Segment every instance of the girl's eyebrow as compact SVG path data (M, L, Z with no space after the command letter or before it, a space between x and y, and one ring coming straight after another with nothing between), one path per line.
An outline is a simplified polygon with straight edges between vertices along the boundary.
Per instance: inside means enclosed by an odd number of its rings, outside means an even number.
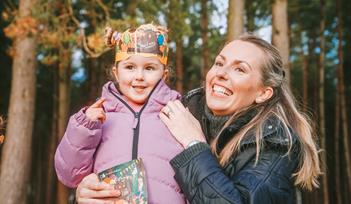
M153 65L157 66L157 63L151 62L147 62L149 63L145 63L145 65Z

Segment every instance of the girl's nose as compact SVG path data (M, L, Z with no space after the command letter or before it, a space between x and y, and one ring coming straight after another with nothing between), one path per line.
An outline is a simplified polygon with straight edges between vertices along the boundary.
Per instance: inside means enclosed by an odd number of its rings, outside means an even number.
M144 73L143 69L137 69L135 74L135 78L138 80L143 80L144 78Z

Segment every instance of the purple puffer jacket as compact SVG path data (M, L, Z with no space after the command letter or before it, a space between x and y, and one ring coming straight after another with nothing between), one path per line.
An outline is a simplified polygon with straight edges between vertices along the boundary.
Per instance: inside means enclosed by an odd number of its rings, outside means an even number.
M55 156L55 164L56 172L60 181L67 186L72 187L76 187L83 178L93 172L98 173L106 169L131 160L132 158L133 128L137 126L138 120L126 104L116 97L120 95L111 81L103 86L102 96L107 100L103 103L107 119L103 124L99 121L92 121L88 119L82 109L70 118L66 132L57 149ZM174 179L174 171L168 162L184 149L173 137L167 128L159 118L159 113L161 109L168 101L179 99L180 97L179 93L170 89L162 80L153 91L148 101L145 106L139 114L140 119L139 130L138 158L142 158L145 167L147 178L148 197L149 203L186 203L185 199L178 185Z

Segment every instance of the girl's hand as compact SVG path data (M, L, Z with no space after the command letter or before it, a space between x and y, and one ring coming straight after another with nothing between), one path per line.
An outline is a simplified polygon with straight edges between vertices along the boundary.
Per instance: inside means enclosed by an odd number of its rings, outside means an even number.
M79 204L86 204L90 203L99 204L112 204L119 200L120 195L120 191L116 190L115 190L113 186L103 182L98 181L98 177L96 174L92 173L84 178L78 186L77 190L76 191L76 199Z
M189 110L185 108L179 100L175 100L177 101L172 101L168 102L166 106L161 109L160 115L159 115L161 119L165 124L173 135L183 146L183 147L187 147L189 143L195 140L202 142L206 142L204 135L202 131L200 123L197 120L190 112Z
M103 108L103 103L104 103L106 99L105 98L101 98L98 100L85 111L86 116L91 120L94 121L96 121L101 120L99 121L104 122L106 120L106 116L105 112Z

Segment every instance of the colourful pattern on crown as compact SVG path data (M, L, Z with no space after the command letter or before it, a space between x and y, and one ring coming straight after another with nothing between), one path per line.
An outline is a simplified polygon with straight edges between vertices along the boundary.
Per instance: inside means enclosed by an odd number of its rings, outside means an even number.
M135 29L129 29L122 33L114 32L112 37L116 44L116 52L115 61L117 62L128 58L133 55L139 55L147 57L158 57L158 58L162 64L167 65L168 53L169 52L167 31L164 27L160 26L156 26L152 24L145 24Z

